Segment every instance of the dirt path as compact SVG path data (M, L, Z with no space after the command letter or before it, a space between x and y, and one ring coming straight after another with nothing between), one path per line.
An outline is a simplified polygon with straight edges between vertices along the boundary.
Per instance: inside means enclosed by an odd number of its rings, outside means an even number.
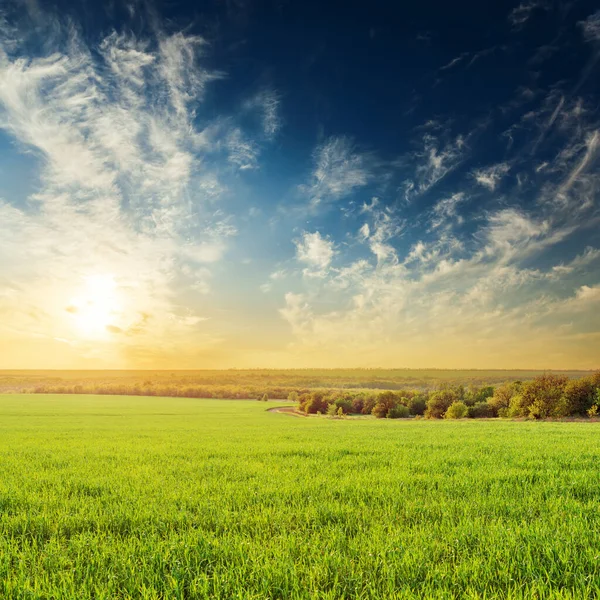
M285 406L281 407L276 407L267 409L268 412L288 414L287 415L298 417L307 417L307 415L299 411L293 406Z

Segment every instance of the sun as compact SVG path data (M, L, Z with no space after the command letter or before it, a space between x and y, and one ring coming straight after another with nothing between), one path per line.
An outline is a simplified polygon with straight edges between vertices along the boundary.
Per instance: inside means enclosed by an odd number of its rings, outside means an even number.
M109 331L120 311L116 283L113 275L92 275L84 278L84 284L79 295L72 299L66 310L72 315L73 321L81 335L91 338L105 337Z

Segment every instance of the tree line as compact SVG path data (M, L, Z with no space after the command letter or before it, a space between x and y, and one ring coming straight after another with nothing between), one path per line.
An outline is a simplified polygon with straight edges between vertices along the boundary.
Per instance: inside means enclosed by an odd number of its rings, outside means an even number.
M600 416L600 371L581 378L570 378L566 375L551 373L540 375L528 381L513 381L494 386L443 382L429 389L397 390L292 387L283 385L197 385L175 381L116 381L104 382L94 381L71 383L45 383L31 387L24 387L19 391L35 393L125 395L228 399L290 400L295 402L300 410L308 414L346 415L350 414L373 415L378 418L404 418L414 416L429 418L552 418Z
M328 392L316 390L299 394L293 391L288 398L297 402L299 410L307 414L324 414L335 416L352 414L373 415L378 418L405 418L417 415L432 419L489 418L531 418L538 419L600 416L600 370L590 376L574 379L562 375L544 374L526 382L516 381L496 386L441 385L436 389L428 391L385 391L381 392L336 390Z

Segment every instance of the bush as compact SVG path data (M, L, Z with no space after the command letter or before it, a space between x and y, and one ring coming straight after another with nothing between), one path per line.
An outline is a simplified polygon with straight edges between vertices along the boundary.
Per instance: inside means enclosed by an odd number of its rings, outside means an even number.
M458 401L457 393L454 390L447 388L435 392L431 394L427 402L427 408L424 415L428 418L442 418L448 409L453 403Z
M410 412L408 407L402 404L399 404L395 407L390 409L387 414L386 417L391 419L406 418L410 417Z
M449 419L460 419L466 417L469 409L465 403L459 401L455 401L449 406L444 415L444 418Z
M377 403L377 396L373 394L368 394L363 397L363 407L360 413L367 415L371 414L374 408Z
M595 402L595 392L592 377L569 380L565 386L562 398L560 404L560 414L557 416L585 415Z
M471 418L491 418L496 416L496 412L490 403L486 401L481 401L468 408L468 416Z
M423 415L427 407L426 397L422 395L417 395L410 399L409 398L408 407L411 415Z
M331 417L333 417L337 416L338 409L337 408L335 404L336 403L330 403L327 409L327 415Z
M519 417L523 417L528 415L528 407L525 400L522 395L519 393L512 396L509 407L507 410L507 416L512 418Z
M565 387L568 381L568 377L551 374L546 374L537 377L523 386L522 394L524 405L527 407L529 415L537 419L541 419L559 415L559 403L563 395Z
M351 399L347 397L337 397L334 403L337 409L343 414L347 414L351 412L353 408L353 404Z
M304 411L308 414L312 414L325 413L328 409L328 403L321 392L312 392L309 397L308 400L304 406Z
M399 403L398 398L394 392L389 391L385 391L380 393L377 397L377 404L373 407L372 412L373 415L378 418L384 418L388 416L389 411L395 408Z
M520 384L516 382L511 383L506 383L496 388L495 389L492 397L487 400L488 402L498 414L501 409L509 409L511 398L516 394L517 394L520 388Z
M291 391L288 395L288 400L295 402L298 402L299 397L297 392L295 391Z

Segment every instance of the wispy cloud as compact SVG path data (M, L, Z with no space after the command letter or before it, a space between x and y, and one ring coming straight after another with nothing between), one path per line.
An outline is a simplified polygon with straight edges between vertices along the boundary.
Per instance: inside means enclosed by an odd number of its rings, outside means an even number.
M409 201L417 195L426 193L460 165L467 156L468 147L464 136L460 135L443 142L439 136L427 132L421 139L422 149L413 153L411 157L416 163L414 178L405 180L404 189L405 200Z
M478 184L494 192L498 184L503 177L510 170L510 166L506 163L501 163L476 170L472 172L473 177Z
M174 341L202 324L202 318L178 306L177 282L186 281L189 288L206 292L210 287L210 273L206 265L220 260L235 229L229 217L211 208L215 198L226 190L217 173L201 168L200 157L218 148L209 146L202 131L194 127L195 114L208 84L222 75L204 68L200 61L207 45L201 38L178 33L145 39L114 31L103 39L95 52L85 44L75 28L65 25L61 32L66 41L47 54L25 58L19 51L26 47L17 30L11 43L0 48L0 128L18 142L23 151L35 154L42 166L41 188L29 199L35 210L22 203L0 202L0 261L8 266L1 275L2 285L17 291L0 303L0 313L13 315L13 323L26 337L49 331L47 339L72 339L78 335L72 315L65 310L78 285L91 276L107 274L114 278L119 302L103 335L107 337L94 345L81 338L76 344L83 355L106 359L113 350L108 338L123 332L138 332L123 339L121 349L158 339L170 327ZM256 164L253 148L236 128L224 137L234 163L241 168Z
M372 175L368 155L359 152L349 137L330 137L317 148L314 154L315 166L312 175L312 180L310 184L301 188L308 195L313 206L338 200L347 196L357 189L366 186Z
M255 95L244 103L245 110L255 110L259 112L261 119L263 132L267 139L271 139L278 133L282 126L282 120L280 112L280 106L281 102L280 95L274 90L270 88L263 88Z
M508 17L508 19L512 26L516 29L523 27L527 21L531 18L532 14L536 9L545 7L545 3L534 0L520 4L511 11Z
M591 42L595 43L600 41L600 11L597 11L589 16L588 18L580 22L579 24L582 30L584 38L587 42Z

